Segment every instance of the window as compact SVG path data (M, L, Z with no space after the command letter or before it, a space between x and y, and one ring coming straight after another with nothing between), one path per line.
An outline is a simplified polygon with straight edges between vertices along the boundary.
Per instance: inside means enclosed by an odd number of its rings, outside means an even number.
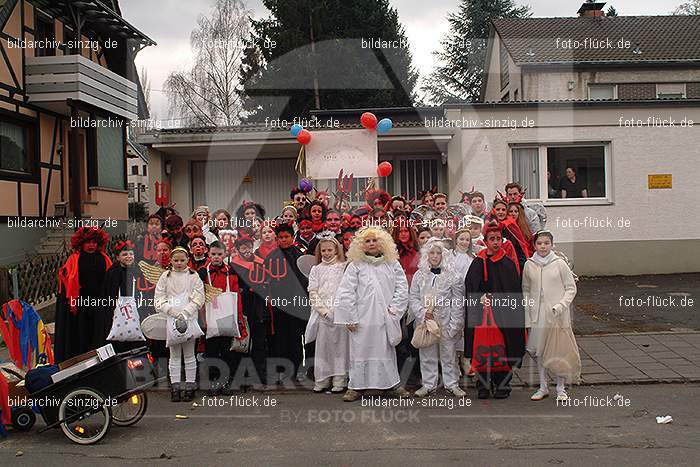
M502 41L500 41L499 52L500 67L501 89L502 91L509 83L509 72L508 53Z
M29 128L7 122L0 121L0 170L22 175L23 174L28 175L32 174L33 170L32 140Z
M105 119L98 116L92 116L97 120L102 120L102 123L97 124L94 133L94 147L96 151L96 168L92 170L94 174L90 182L91 186L121 190L125 190L126 158L124 149L123 128L114 125Z
M134 175L138 175L138 167L137 165L133 165L131 168L131 174Z
M580 198L587 197L600 198L606 196L605 151L605 146L573 146L553 147L549 146L547 150L547 165L548 171L551 175L548 185L553 197L562 197L562 190L566 189L566 198Z
M664 84L656 84L656 90L657 98L662 99L682 99L686 97L686 88L685 83L666 83Z
M147 176L147 165L144 164L142 167L142 174L143 176Z
M55 32L53 20L37 13L36 18L36 37L37 43L42 46L35 49L36 56L54 56L56 53L54 45L55 41Z
M616 85L612 84L589 84L588 88L589 92L589 100L598 100L617 99L617 92Z
M562 144L558 143L533 146L512 146L511 154L512 180L518 182L527 189L527 197L533 199L551 200L562 198L563 189L569 202L581 202L582 198L603 198L607 203L609 196L610 165L609 145L605 143L580 143Z

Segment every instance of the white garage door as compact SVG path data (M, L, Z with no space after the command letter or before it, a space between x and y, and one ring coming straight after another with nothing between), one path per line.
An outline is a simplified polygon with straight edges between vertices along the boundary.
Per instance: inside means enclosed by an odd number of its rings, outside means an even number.
M193 206L206 205L210 207L211 211L222 208L227 209L233 216L243 200L252 200L262 204L266 210L266 217L274 217L280 214L284 202L288 200L290 191L298 182L298 176L294 169L295 159L269 159L265 160L199 161L192 162L192 172Z

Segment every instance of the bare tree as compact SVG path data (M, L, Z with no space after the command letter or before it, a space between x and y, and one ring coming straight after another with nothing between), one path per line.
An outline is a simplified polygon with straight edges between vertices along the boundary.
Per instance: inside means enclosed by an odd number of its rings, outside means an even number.
M171 116L176 115L185 126L229 126L239 122L242 108L239 91L241 87L239 71L244 54L245 42L249 34L249 20L250 12L241 0L217 0L209 16L200 16L190 38L190 42L194 53L194 63L189 70L171 73L167 79L164 86L168 96Z
M700 0L690 0L683 4L679 5L679 7L674 11L673 15L700 15Z
M141 68L140 76L141 86L143 90L145 103L149 113L152 111L151 102L151 81L149 77L147 68L145 66Z

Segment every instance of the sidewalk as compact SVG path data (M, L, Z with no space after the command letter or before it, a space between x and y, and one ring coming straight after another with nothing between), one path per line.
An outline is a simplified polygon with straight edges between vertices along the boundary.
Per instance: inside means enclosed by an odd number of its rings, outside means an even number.
M577 337L582 363L582 385L688 382L700 382L700 331L687 333L632 333L597 336ZM538 385L538 375L535 363L528 355L522 368L518 370L514 378L513 385Z
M597 336L577 337L582 363L582 385L668 383L677 383L700 382L700 332L689 332L685 333L632 333ZM522 367L516 371L513 381L513 386L535 386L539 384L537 369L534 361L528 355ZM3 343L0 347L0 363L7 361L9 357L7 349Z

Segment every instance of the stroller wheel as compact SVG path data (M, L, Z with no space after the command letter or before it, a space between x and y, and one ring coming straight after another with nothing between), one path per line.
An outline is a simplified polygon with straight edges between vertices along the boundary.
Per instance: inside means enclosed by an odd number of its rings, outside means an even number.
M145 392L141 392L131 396L126 400L112 408L112 417L113 423L117 426L132 426L141 420L147 410L148 400L147 396Z
M85 445L97 443L107 434L112 422L111 408L105 402L105 398L99 392L89 388L82 388L74 390L66 395L61 402L58 414L61 429L67 438L76 443Z
M36 421L36 416L30 407L20 407L12 410L12 425L16 431L28 431L32 428Z

